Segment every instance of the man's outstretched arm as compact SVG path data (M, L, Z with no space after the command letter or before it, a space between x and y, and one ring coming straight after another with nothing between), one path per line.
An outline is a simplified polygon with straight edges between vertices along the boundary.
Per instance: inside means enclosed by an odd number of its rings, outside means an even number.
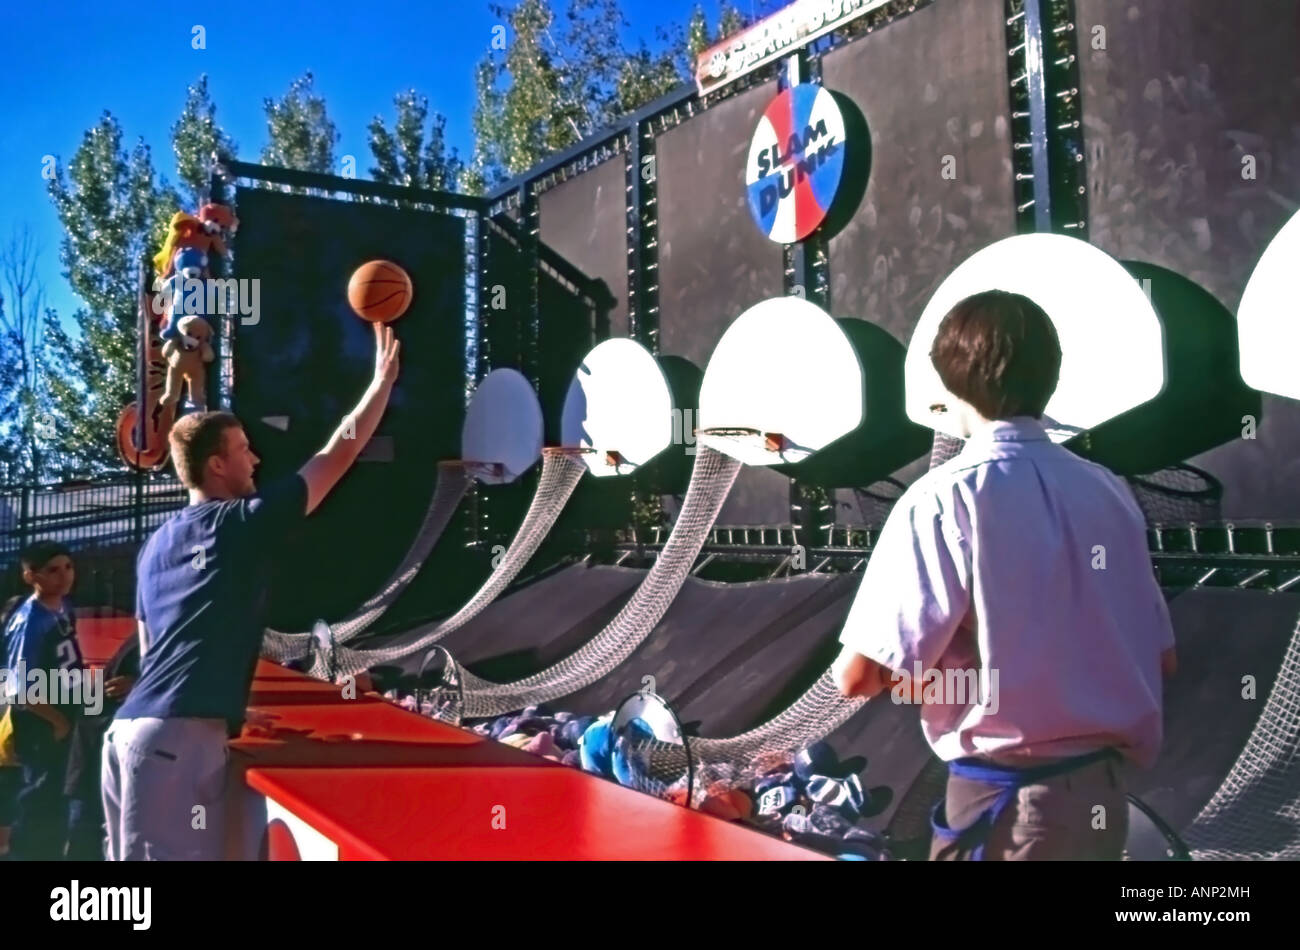
M399 365L398 357L400 346L390 326L375 323L376 351L374 374L367 389L355 407L342 421L324 448L309 460L299 471L307 486L307 515L315 510L354 462L374 433L387 406L393 383L397 376Z

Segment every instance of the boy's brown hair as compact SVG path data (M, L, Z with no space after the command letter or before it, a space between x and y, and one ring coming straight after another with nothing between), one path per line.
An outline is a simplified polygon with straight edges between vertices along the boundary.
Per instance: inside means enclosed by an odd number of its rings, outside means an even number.
M956 304L941 321L931 351L931 359L945 387L991 421L1018 416L1040 418L1059 380L1061 349L1054 326L1042 308L1025 296L995 289L974 295Z
M171 458L179 479L186 488L201 488L207 462L211 457L221 455L224 445L224 434L229 429L242 427L238 419L231 413L214 411L194 413L184 416L172 426L169 437Z
M71 552L66 546L56 541L40 540L31 543L22 549L20 556L20 563L24 570L38 571L44 568L55 558L61 556L68 556L71 560Z

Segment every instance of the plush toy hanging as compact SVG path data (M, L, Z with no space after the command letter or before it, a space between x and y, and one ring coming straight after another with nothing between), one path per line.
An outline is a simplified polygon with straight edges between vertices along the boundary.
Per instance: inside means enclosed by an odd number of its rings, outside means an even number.
M200 208L197 217L178 211L171 219L162 248L154 258L155 275L163 281L172 275L176 252L182 248L193 247L207 255L226 256L227 250L224 240L225 236L234 234L238 226L238 220L230 209L224 205L209 203Z
M164 341L176 341L180 335L178 327L181 318L188 316L206 317L208 257L199 247L183 246L176 249L169 265L170 274L163 283L164 300L166 306L161 335Z
M178 211L171 219L163 246L154 259L155 273L163 283L165 310L161 326L161 335L164 342L180 341L179 319L184 316L212 316L207 313L208 289L206 285L196 285L191 281L206 281L210 276L211 255L226 256L225 236L235 234L239 221L227 206L208 202L199 211L197 217Z
M215 354L210 342L212 333L211 325L199 315L185 315L173 321L178 331L178 338L165 342L161 351L167 366L165 387L159 402L163 412L175 406L179 402L182 380L188 385L190 402L200 410L206 409L206 365L214 360Z
M156 282L153 293L145 293L141 304L147 318L148 338L142 343L142 357L148 366L144 406L131 402L118 417L117 436L119 454L128 465L141 470L155 470L166 463L168 448L167 435L179 411L182 392L188 387L190 402L199 409L206 408L206 368L216 357L211 343L215 324L207 322L209 265L213 256L227 256L226 238L235 233L239 222L229 207L209 202L195 216L179 210L170 220L163 245L153 259Z

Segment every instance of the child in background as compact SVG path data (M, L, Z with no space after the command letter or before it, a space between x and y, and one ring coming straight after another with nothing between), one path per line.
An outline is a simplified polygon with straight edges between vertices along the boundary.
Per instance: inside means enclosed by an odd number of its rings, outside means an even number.
M64 796L70 735L81 711L78 703L23 702L12 709L14 737L22 775L10 845L14 860L59 860L64 856L68 827L68 803ZM35 590L16 610L5 629L6 663L13 684L21 671L42 671L50 678L59 670L85 669L76 637L71 607L66 598L75 581L75 568L68 549L54 542L40 541L28 546L21 554L24 582Z
M18 793L21 787L21 769L17 766L0 766L0 860L6 860L10 851L11 827L16 814ZM9 599L0 610L0 664L6 663L7 651L5 632L12 616L19 606L27 599L27 595L18 595ZM0 705L0 718L4 715L5 706Z

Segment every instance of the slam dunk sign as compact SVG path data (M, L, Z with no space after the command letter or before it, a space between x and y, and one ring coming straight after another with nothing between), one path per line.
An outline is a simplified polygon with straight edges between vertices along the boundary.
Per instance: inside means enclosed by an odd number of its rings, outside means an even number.
M766 109L751 140L746 175L749 207L761 231L774 241L786 244L802 240L824 223L844 174L845 146L845 120L833 95L818 84L798 84L780 93Z

